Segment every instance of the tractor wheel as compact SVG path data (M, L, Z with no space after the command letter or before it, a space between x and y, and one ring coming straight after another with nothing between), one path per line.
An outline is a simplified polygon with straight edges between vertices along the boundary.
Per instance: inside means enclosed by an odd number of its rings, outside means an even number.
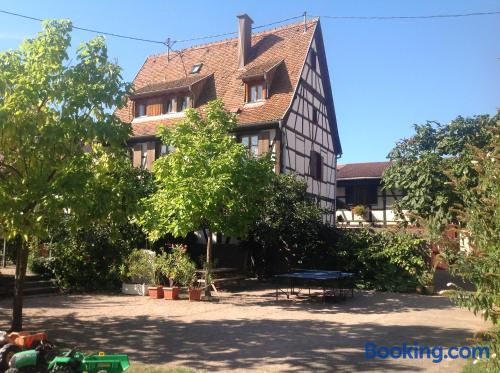
M0 371L3 371L8 369L9 367L9 363L14 354L21 351L21 349L19 346L12 344L5 344L0 350Z
M75 373L74 368L73 370L70 366L64 365L57 366L57 365L48 373Z

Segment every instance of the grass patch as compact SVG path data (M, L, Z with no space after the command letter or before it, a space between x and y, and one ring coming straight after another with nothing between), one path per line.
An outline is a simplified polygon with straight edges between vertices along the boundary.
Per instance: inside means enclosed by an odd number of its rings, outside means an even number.
M490 373L495 371L490 368L489 368L486 362L479 362L473 365L472 360L466 365L465 365L461 372L462 373Z

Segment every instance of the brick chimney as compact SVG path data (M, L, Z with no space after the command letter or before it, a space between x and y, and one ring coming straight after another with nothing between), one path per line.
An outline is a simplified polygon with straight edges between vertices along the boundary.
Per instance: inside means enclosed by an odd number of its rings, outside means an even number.
M245 66L249 59L251 48L251 37L253 20L245 13L237 16L239 20L239 27L238 50L238 66L240 69Z

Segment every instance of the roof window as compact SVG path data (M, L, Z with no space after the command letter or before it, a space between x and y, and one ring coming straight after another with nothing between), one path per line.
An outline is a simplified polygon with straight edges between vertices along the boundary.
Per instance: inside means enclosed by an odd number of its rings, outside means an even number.
M191 70L190 73L193 74L200 72L201 69L203 64L201 63L197 63L193 65Z

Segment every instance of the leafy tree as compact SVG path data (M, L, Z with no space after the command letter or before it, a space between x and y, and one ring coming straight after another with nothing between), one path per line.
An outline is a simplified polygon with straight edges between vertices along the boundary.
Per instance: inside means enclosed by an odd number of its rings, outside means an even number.
M77 50L73 65L68 60L68 51L72 26L69 21L48 21L43 23L43 31L34 38L24 41L18 50L7 51L0 54L0 228L8 237L20 237L21 243L17 250L12 330L22 330L22 298L29 243L47 237L50 228L56 226L63 219L68 219L78 226L93 224L100 218L113 218L114 211L108 208L111 201L123 202L123 183L117 183L113 173L117 168L126 167L127 158L124 146L130 132L130 126L123 123L111 113L114 108L122 105L130 86L122 82L120 66L108 61L107 50L103 37L98 37L82 44Z
M235 116L225 112L221 101L213 101L208 104L204 117L194 109L184 111L187 118L174 127L164 127L159 130L159 135L164 143L174 147L175 151L155 161L153 165L153 172L157 189L155 193L144 199L144 213L138 220L151 240L155 241L169 233L177 237L185 236L190 232L201 229L205 230L207 238L207 253L206 258L207 280L210 274L212 243L212 233L219 233L230 236L244 236L253 220L258 216L261 206L260 202L266 187L273 175L270 156L255 158L250 156L242 145L237 143L231 133L236 127ZM207 286L206 295L211 294Z
M420 218L437 228L442 229L450 222L457 222L457 216L453 209L454 204L462 202L462 197L449 182L449 176L464 176L469 186L474 186L476 182L476 173L470 162L472 156L469 145L473 145L480 148L487 144L491 136L491 129L496 120L487 115L470 118L459 117L448 124L442 125L436 122L428 122L422 125L415 125L415 136L399 141L388 156L392 164L384 173L383 182L386 189L398 189L405 195L397 200L393 207L401 216L403 210L409 211L412 219Z
M266 190L262 213L252 226L248 241L245 246L252 246L252 241L258 245L252 249L254 254L253 261L256 272L261 276L269 275L275 272L279 265L278 261L282 261L287 270L298 265L307 258L307 254L316 247L320 246L320 231L322 227L322 216L325 212L307 191L307 182L293 174L281 174L273 180Z
M472 251L454 251L451 257L453 263L451 270L474 284L476 288L474 292L459 290L451 293L453 297L459 304L477 312L481 312L483 317L497 325L500 315L500 121L498 121L491 144L482 149L472 148L474 159L471 164L477 175L477 185L471 189L465 176L454 178L451 183L455 190L463 196L463 204L456 207L459 218L466 223L460 233L469 239Z

